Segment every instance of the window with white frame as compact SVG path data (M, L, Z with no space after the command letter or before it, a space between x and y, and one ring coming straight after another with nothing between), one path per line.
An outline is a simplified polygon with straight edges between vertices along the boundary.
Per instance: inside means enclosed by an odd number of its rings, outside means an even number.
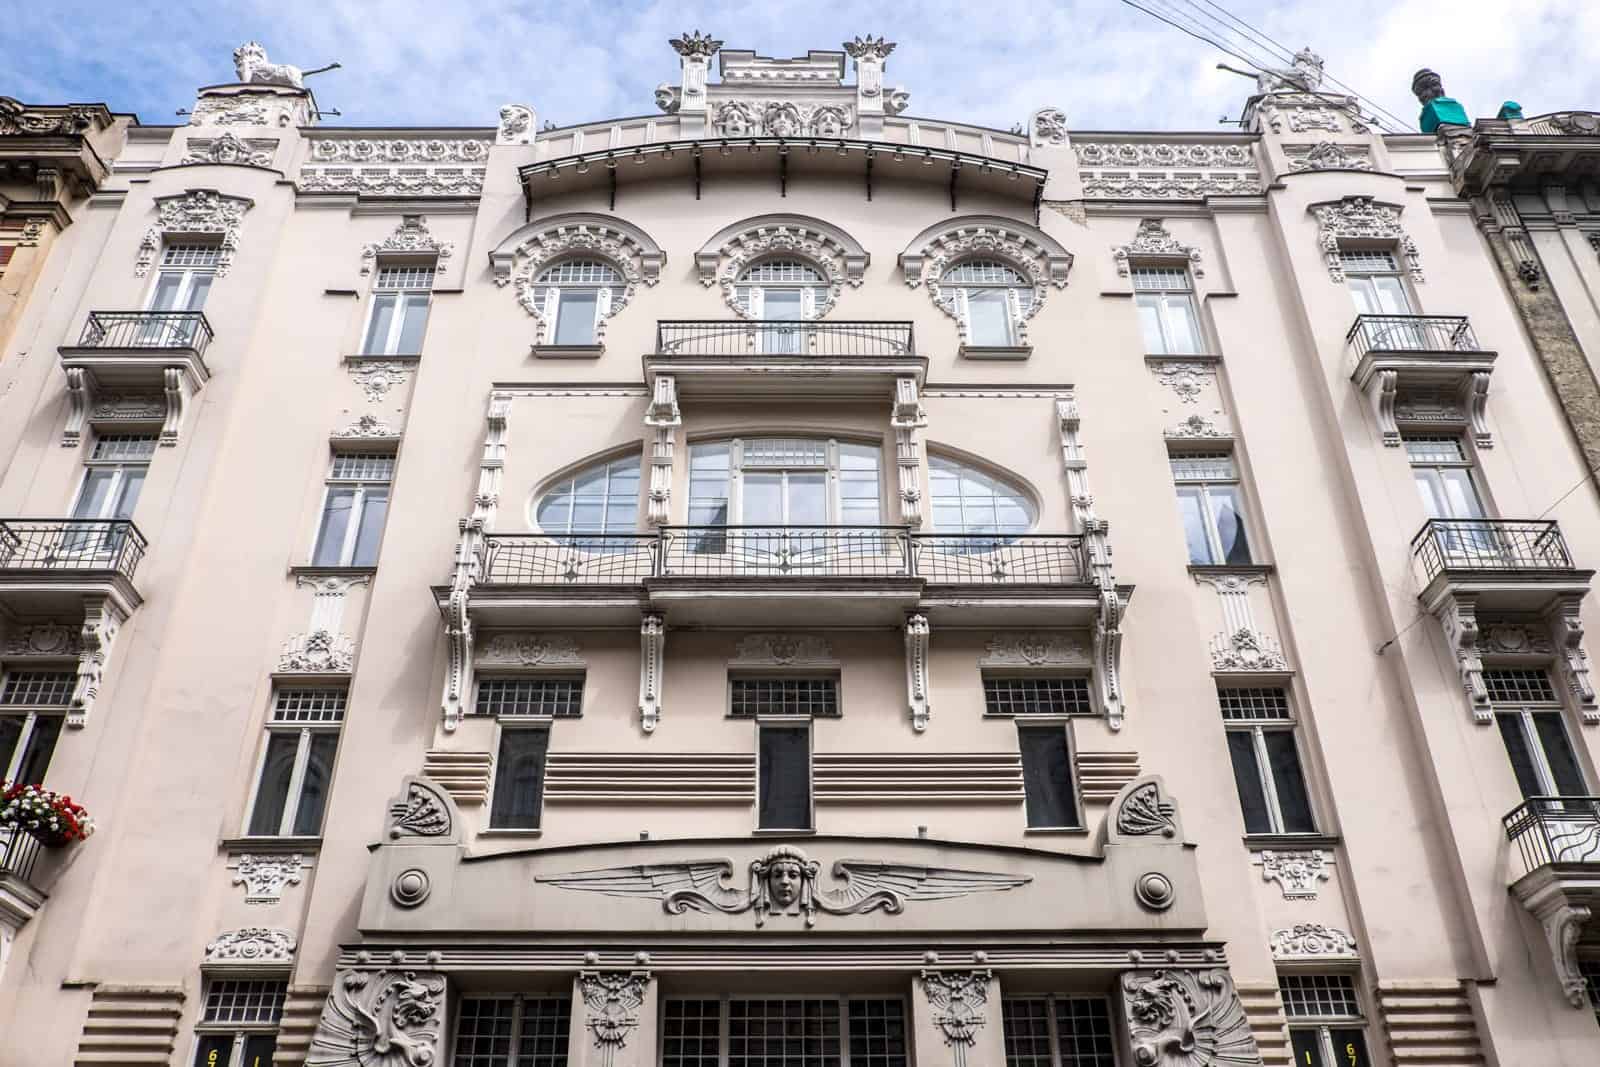
M73 518L85 520L131 519L157 445L156 435L106 434L96 436L93 447L85 463L85 473L73 509Z
M1394 252L1388 249L1340 248L1339 257L1346 280L1359 314L1381 316L1409 316L1414 312L1406 285ZM1373 347L1416 347L1412 344L1393 342ZM1396 327L1403 330L1408 327L1397 322ZM1406 336L1402 335L1397 339L1403 343Z
M379 265L372 289L370 310L361 352L366 355L419 355L427 322L436 270L434 264L418 265Z
M219 241L190 240L183 242L169 242L164 245L160 264L149 295L146 310L154 312L192 312L201 310L212 286L221 252Z
M1289 1025L1289 1033L1296 1067L1372 1067L1365 1039L1365 1020L1353 977L1348 974L1285 973L1279 976L1280 991Z
M751 438L691 444L690 452L689 521L691 525L818 526L833 525L877 525L881 519L881 456L879 446L810 438Z
M852 1067L908 1067L910 1060L909 1022L904 1001L896 997L827 996L823 997L774 996L770 997L725 996L663 999L662 1008L660 1067L836 1067L847 1062Z
M1031 307L1034 297L1034 288L1021 273L1007 264L993 259L972 259L957 264L946 271L941 280L941 289L952 306L957 319L964 325L967 345L982 347L1014 347L1021 344L1020 325Z
M1176 453L1169 456L1191 564L1242 565L1252 563L1239 476L1233 453L1225 451Z
M1027 532L1033 525L1033 508L1026 494L1020 489L989 473L947 457L929 456L928 461L933 528L937 533L1014 535Z
M347 690L341 687L281 687L275 689L266 731L266 741L257 777L257 787L247 818L248 836L316 836L321 830L347 698Z
M1462 438L1459 434L1407 434L1402 439L1426 516L1431 519L1482 519L1485 512L1476 484L1473 462L1466 452Z
M1001 999L1001 1011L1006 1067L1116 1067L1115 1049L1117 1042L1108 997L1094 995L1054 995L1050 996L1008 996Z
M562 995L506 995L474 995L462 997L457 1013L451 1067L567 1067L572 998Z
M641 456L636 452L582 469L549 487L535 507L535 523L543 532L564 534L583 533L632 533L636 530L641 477Z
M1188 271L1180 267L1136 267L1131 271L1135 304L1147 354L1198 354L1203 350L1191 279Z
M192 1067L271 1067L286 994L286 981L261 979L226 979L213 977L207 980L201 1016L196 1026L196 1051Z
M1585 778L1566 729L1564 710L1546 668L1487 667L1483 672L1483 681L1520 790L1525 798L1588 795Z
M375 565L387 512L395 455L386 453L341 453L333 454L311 564L320 567Z
M546 344L558 346L585 346L597 344L600 338L600 325L610 314L613 301L624 285L624 279L611 264L600 259L566 259L547 267L535 280L535 298L538 302L540 317L546 325Z
M1064 715L1089 714L1093 712L1088 677L1081 675L1067 675L1036 673L1017 675L996 675L984 673L985 715L1003 717L1030 715Z
M1293 713L1287 688L1280 686L1217 688L1236 785L1247 833L1252 834L1314 833L1316 828L1298 750Z
M24 669L9 667L0 676L0 781L41 785L60 735L76 682L76 671L62 668Z
M838 677L834 676L824 677L791 676L732 676L730 680L730 716L737 718L758 718L768 716L785 716L835 718L841 717Z

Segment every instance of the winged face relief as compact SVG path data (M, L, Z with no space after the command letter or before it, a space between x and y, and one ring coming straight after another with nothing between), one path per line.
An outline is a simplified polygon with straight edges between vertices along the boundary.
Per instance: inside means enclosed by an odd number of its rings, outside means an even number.
M757 927L764 925L768 914L803 914L807 927L814 925L817 911L832 915L862 914L877 911L898 915L909 901L952 899L977 893L1006 891L1031 881L1029 876L862 860L837 860L830 874L838 884L826 888L818 885L820 865L797 847L781 844L750 864L746 888L730 885L735 867L730 859L708 859L659 864L645 864L535 877L539 883L611 896L659 900L670 915L690 910L734 914L754 912Z

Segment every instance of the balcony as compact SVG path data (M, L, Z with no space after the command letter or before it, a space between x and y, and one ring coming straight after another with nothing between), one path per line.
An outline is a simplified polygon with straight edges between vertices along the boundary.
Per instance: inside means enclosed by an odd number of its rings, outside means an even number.
M1378 418L1385 445L1397 446L1401 443L1395 410L1400 393L1418 391L1458 398L1480 445L1490 440L1485 415L1489 378L1497 355L1481 347L1466 316L1393 315L1359 315L1345 338L1358 361L1351 378L1360 389L1372 395L1375 387Z
M61 364L67 376L71 410L62 443L76 446L98 398L118 394L151 395L151 423L160 423L162 444L176 444L186 403L210 378L204 355L214 335L206 317L199 311L145 311L137 312L91 312L77 345L59 347Z
M1585 983L1577 965L1575 948L1591 916L1600 911L1600 797L1532 797L1506 815L1502 822L1512 847L1511 892L1541 925L1565 994L1574 1008L1586 1005Z
M477 579L471 594L473 615L490 625L537 625L581 613L587 623L636 619L641 611L666 613L672 623L758 624L780 618L788 625L897 624L910 612L967 621L1083 625L1093 620L1098 600L1079 535L959 535L914 533L901 526L801 527L763 526L673 526L651 534L489 534L484 537Z
M1470 597L1479 609L1496 613L1544 611L1560 598L1584 595L1595 572L1576 568L1557 523L1553 521L1519 521L1484 519L1430 519L1413 540L1412 551L1421 571L1423 604L1432 612L1447 598Z
M0 829L0 927L9 942L43 905L47 896L37 884L35 872L42 846L36 838L20 831Z
M87 600L108 600L125 618L143 601L134 585L134 575L148 547L145 538L130 520L28 519L0 519L0 603L9 615L19 617L72 615L82 617Z
M897 321L816 321L678 320L658 322L655 351L643 357L645 379L653 387L657 375L672 375L680 398L748 397L755 395L831 398L891 395L897 378L912 377L921 386L928 361L916 354L912 323Z

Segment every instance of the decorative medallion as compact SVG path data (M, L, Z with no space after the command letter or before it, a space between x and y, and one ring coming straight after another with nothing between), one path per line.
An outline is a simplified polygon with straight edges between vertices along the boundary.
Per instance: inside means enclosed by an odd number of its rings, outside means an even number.
M1172 389L1182 403L1195 404L1205 389L1214 385L1216 380L1216 369L1212 364L1200 362L1181 362L1161 361L1151 363L1151 368L1160 384Z
M1146 836L1154 834L1169 838L1174 837L1177 833L1175 804L1163 798L1158 784L1154 781L1148 781L1132 789L1118 809L1116 817L1116 828L1119 833L1130 836Z
M1356 940L1348 933L1321 923L1298 923L1289 928L1275 930L1270 939L1271 954L1276 961L1315 959L1320 960L1353 960L1359 956Z
M414 367L406 363L395 361L376 361L362 360L347 367L351 376L362 389L369 403L381 403L392 388L404 384Z
M688 910L734 914L753 912L758 928L772 915L803 915L806 927L814 926L817 912L838 916L873 913L901 914L907 902L952 899L979 893L1005 891L1032 881L1030 876L859 860L837 860L831 872L844 883L835 889L817 886L820 865L795 846L779 845L749 864L746 888L724 884L734 874L734 863L726 859L707 859L661 864L646 864L536 877L536 881L565 889L660 901L668 914L681 914Z
M407 836L432 837L448 836L452 831L452 822L448 804L438 787L412 778L407 783L405 796L390 803L388 835L392 840Z
M297 944L295 936L289 930L258 927L248 927L222 933L205 947L204 966L228 965L253 966L280 964L292 965Z

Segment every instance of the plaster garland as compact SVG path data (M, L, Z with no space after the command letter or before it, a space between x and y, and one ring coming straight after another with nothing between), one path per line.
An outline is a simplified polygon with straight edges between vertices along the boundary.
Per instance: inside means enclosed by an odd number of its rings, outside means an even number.
M394 254L405 255L433 255L439 262L450 258L454 246L452 242L441 241L433 237L427 226L426 217L419 214L402 215L402 220L393 233L383 241L365 244L361 253L362 262L360 272L364 276L370 274L378 256Z
M356 421L344 428L333 431L330 436L337 439L368 440L392 440L401 436L401 430L391 425L372 413L365 413L358 417Z
M1324 254L1331 280L1340 283L1345 281L1342 257L1342 241L1379 241L1391 244L1400 251L1412 280L1418 283L1425 282L1417 246L1400 224L1400 209L1396 206L1379 202L1370 196L1347 196L1338 201L1311 205L1310 209L1318 225L1320 244Z
M1220 427L1212 420L1199 414L1193 414L1164 431L1164 437L1169 440L1192 440L1209 439L1228 440L1233 438L1233 433L1225 427Z
M1147 218L1140 220L1134 238L1128 244L1112 247L1113 256L1119 276L1129 276L1133 260L1149 259L1170 261L1175 259L1184 261L1193 276L1198 279L1204 276L1201 253L1197 248L1182 243L1166 230L1162 218Z
M488 168L480 166L355 166L346 164L333 166L303 166L298 175L295 185L300 191L355 194L361 196L447 197L473 197L481 195Z
M220 279L228 274L240 241L240 229L245 213L253 207L253 200L221 194L214 190L194 189L182 194L157 198L158 221L147 229L139 246L134 275L143 278L154 263L166 237L196 234L219 237L221 243L214 274Z
M1353 960L1359 958L1356 939L1344 931L1321 923L1297 923L1291 927L1274 930L1269 942L1274 961L1325 960Z

